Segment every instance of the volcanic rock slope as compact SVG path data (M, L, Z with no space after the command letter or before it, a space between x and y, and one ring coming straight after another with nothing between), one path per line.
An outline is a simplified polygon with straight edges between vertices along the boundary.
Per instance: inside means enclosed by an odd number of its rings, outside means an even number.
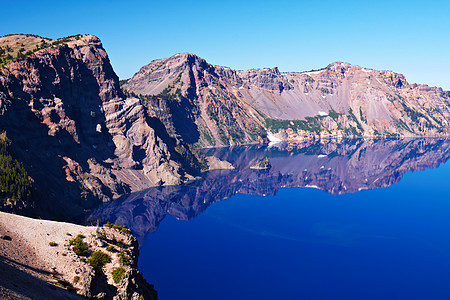
M176 142L170 139L158 120L149 116L137 98L125 98L119 86L119 81L98 38L91 35L79 35L54 41L43 39L33 52L20 59L8 63L0 69L0 131L5 132L10 143L13 156L23 163L33 181L40 200L40 215L61 219L78 214L102 201L108 201L123 194L162 184L179 184L191 177L183 171L181 159L175 150ZM5 39L14 41L14 36L0 37L0 42ZM15 37L21 41L22 34Z
M175 55L167 59L154 60L135 74L123 87L126 92L144 99L150 110L164 122L169 132L188 143L203 146L218 146L256 142L266 139L299 140L333 137L359 137L364 136L389 137L444 136L449 134L450 102L450 92L425 85L409 84L403 75L388 71L378 71L340 62L333 63L321 70L299 73L280 73L277 68L236 71L226 67L210 65L204 60L194 55L186 53Z

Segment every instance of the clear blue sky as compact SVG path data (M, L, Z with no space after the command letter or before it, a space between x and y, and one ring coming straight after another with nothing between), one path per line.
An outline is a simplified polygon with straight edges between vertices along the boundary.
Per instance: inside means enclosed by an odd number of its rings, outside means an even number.
M211 63L238 69L245 69L278 66L281 71L302 71L324 67L333 61L343 61L370 68L391 70L405 74L409 82L423 83L450 89L450 1L283 1L175 1L83 1L34 1L2 1L0 23L0 35L11 33L32 33L54 38L80 33L90 33L100 37L109 55L114 68L121 79L128 78L153 59L168 57L176 53L189 52L197 54Z

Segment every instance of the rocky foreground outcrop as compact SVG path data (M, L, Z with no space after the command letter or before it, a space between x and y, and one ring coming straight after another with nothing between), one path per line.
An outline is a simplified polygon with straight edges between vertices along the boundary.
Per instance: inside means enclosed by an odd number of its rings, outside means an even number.
M60 219L76 216L102 202L109 201L127 193L158 185L170 185L179 184L194 178L185 172L181 156L175 151L176 141L170 138L156 119L152 118L137 98L125 98L119 86L119 81L98 38L90 35L80 35L55 41L43 39L34 52L22 58L8 63L0 69L0 131L4 132L11 145L11 152L14 158L23 163L35 186L39 200L34 214ZM0 41L11 40L14 36L0 37ZM33 37L30 43L38 38Z
M450 107L450 92L425 85L409 84L403 75L389 71L377 71L346 63L336 62L320 70L300 73L291 72L283 73L276 68L241 71L209 64L204 60L192 54L185 53L175 55L167 59L156 60L144 67L123 85L124 90L145 100L149 109L159 116L174 135L182 137L186 142L203 146L225 146L262 141L267 137L273 140L299 141L326 138L361 137L398 137L445 136L449 135ZM180 127L179 120L191 124L187 130Z
M115 226L105 227L88 227L65 223L34 219L0 212L0 298L5 299L78 299L77 295L90 298L107 299L157 299L157 294L152 285L148 284L137 269L137 260L139 251L136 239L126 229ZM85 248L79 246L85 244Z

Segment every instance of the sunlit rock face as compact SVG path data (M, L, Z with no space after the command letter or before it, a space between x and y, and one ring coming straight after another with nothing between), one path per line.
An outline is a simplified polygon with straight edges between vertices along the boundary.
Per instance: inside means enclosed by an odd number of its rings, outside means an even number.
M61 44L50 45L29 55L23 59L9 63L0 69L0 129L10 141L13 156L24 164L34 183L38 195L37 208L41 210L33 213L52 218L62 219L82 214L84 210L127 193L163 184L180 184L189 177L180 167L173 143L163 130L153 128L159 122L151 118L138 99L125 97L119 86L119 80L111 65L107 54L98 38L89 34L72 38Z
M200 214L211 204L229 198L238 193L260 195L274 194L281 188L291 188L296 187L321 189L334 195L353 193L364 190L387 187L399 181L406 172L435 168L447 161L450 156L450 142L445 139L366 140L356 139L337 143L330 141L322 143L279 144L275 147L256 146L210 149L207 154L229 162L234 166L234 170L212 171L206 174L203 179L193 184L178 186L154 188L134 194L101 206L89 217L93 220L111 221L130 227L141 241L147 233L156 231L161 221L168 214L178 219L189 220ZM269 158L271 168L267 170L253 170L249 168L257 159Z
M150 111L159 116L172 134L182 138L188 143L203 146L221 146L236 145L264 140L272 134L280 139L290 141L317 140L325 138L362 137L394 137L447 136L449 132L450 104L449 92L425 85L409 84L404 76L390 71L378 71L340 62L333 63L320 70L300 73L289 72L283 73L276 68L241 71L209 64L203 59L191 54L185 53L175 55L167 59L156 60L141 68L123 87L125 92L144 98ZM185 129L180 125L180 119L192 125Z

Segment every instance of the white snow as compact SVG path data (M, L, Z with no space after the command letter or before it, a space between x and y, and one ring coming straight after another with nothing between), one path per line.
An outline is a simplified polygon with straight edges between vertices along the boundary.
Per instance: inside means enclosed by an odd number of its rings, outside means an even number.
M319 70L319 71L306 72L304 73L308 75L315 74L319 74L325 70Z
M271 132L267 131L267 137L272 144L272 142L275 143L283 141L279 138L273 135Z
M369 188L365 187L362 187L358 188L358 191L366 190Z
M317 156L319 158L323 158L328 156L326 155L321 154Z
M321 97L325 99L326 97L326 95L320 95L323 96Z
M268 147L269 148L273 147L273 146L278 144L279 143L281 142L269 142Z
M328 116L328 113L327 112L319 111L318 110L318 115L323 116Z
M316 185L307 185L304 187L308 188L312 188L321 190L321 188L320 188Z
M372 70L364 69L366 68L361 68L362 71L368 73L372 72Z

